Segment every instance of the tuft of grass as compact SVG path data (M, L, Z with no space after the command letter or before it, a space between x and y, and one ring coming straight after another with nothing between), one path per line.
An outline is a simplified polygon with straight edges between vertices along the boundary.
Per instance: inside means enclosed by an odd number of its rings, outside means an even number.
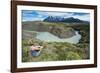
M22 52L22 62L28 62L29 60L29 51L28 47L23 47Z

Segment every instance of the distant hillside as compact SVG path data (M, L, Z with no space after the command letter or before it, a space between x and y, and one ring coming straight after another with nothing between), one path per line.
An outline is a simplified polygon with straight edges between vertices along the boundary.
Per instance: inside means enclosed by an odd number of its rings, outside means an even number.
M40 22L38 21L32 21L30 22L22 22L22 29L25 30L31 31L44 32L49 32L56 36L58 36L60 38L68 38L73 36L74 34L75 36L75 32L74 29L70 27L66 27L66 25L61 23L59 23L59 25L56 23ZM23 32L23 35L27 36L33 35L32 34L34 33L29 33L31 35L28 35L28 33L29 32L25 32L25 35ZM27 34L27 35L26 35L26 34Z
M88 21L84 21L77 18L70 17L68 18L64 18L56 16L50 16L44 19L45 22L60 22L73 23L90 23Z

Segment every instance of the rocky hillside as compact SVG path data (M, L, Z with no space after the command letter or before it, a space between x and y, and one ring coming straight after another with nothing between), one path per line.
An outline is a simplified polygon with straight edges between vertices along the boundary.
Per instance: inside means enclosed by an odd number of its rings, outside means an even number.
M49 32L56 36L58 36L60 38L68 38L73 36L74 34L75 36L75 32L73 28L69 27L68 28L65 24L59 23L61 24L55 23L50 23L52 22L48 23L50 22L46 23L48 22L42 22L36 21L38 22L34 21L36 22L23 22L22 24L23 30L28 30L29 32L29 30L33 31L42 32Z
M75 35L75 33L74 29L73 29L70 27L66 28L68 27L64 28L66 27L62 27L56 26L58 27L51 27L50 32L51 33L59 37L60 38L68 38Z

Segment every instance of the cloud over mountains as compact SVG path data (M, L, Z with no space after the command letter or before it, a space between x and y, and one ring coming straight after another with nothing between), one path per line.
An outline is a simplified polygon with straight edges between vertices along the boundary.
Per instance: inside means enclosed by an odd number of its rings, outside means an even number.
M27 10L22 10L22 21L42 21L48 17L48 16L59 17L64 18L68 18L72 17L75 18L86 21L90 21L90 14L88 13L72 12L62 12L48 11L41 11Z

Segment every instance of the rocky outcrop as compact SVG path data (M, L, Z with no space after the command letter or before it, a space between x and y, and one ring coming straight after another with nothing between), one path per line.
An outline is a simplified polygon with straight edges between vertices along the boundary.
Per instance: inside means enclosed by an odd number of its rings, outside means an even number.
M65 29L64 27L52 27L50 31L50 33L54 34L54 35L59 37L60 38L67 38L71 37L75 35L75 33L74 29L73 29L69 27Z

